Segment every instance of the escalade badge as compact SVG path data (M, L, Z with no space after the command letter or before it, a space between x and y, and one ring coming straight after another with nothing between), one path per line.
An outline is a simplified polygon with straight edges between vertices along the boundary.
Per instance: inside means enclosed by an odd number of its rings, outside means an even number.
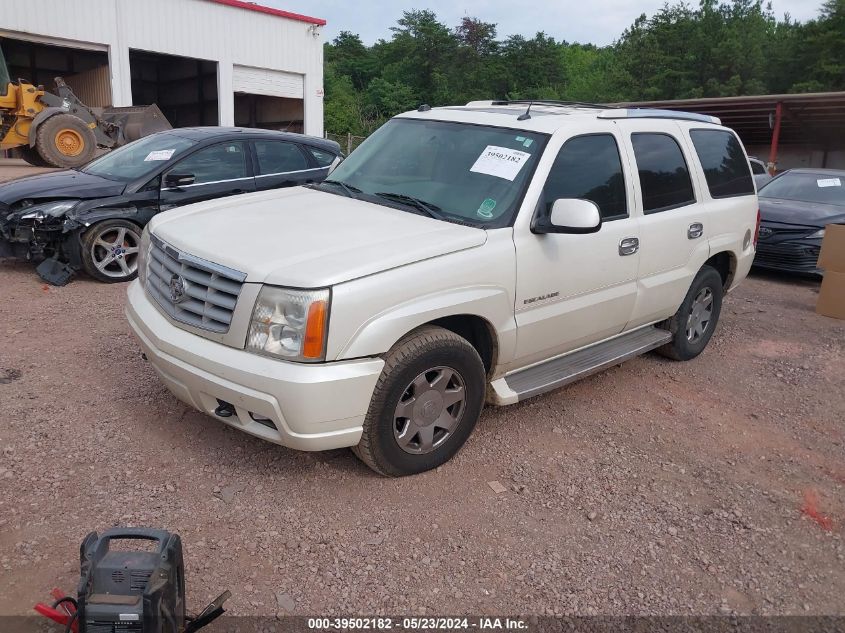
M185 281L179 274L173 274L170 280L169 287L170 299L174 304L178 304L187 298L187 286Z
M771 235L773 233L772 229L771 229L767 227L760 227L758 233L758 235L762 237Z

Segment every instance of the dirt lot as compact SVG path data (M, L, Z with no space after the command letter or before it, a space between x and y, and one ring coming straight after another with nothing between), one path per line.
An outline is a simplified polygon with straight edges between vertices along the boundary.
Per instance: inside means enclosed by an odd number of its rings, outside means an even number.
M72 591L78 575L78 544L88 530L116 525L150 525L179 531L185 543L189 602L193 609L226 587L233 590L232 611L241 614L463 613L586 614L845 613L845 549L842 537L845 506L845 323L815 315L816 282L755 275L726 301L719 330L707 351L696 361L676 364L651 354L557 392L508 408L486 410L474 435L456 459L434 472L395 481L376 477L345 450L316 454L297 453L251 438L187 408L169 395L140 355L122 314L125 288L79 279L63 289L44 286L28 264L1 260L0 269L0 581L0 614L23 614L55 585ZM497 495L488 483L499 481L508 489Z
M8 159L0 157L0 182L1 182L25 176L34 175L40 173L44 173L55 170L51 168L47 168L35 167L30 165L24 161L19 159Z

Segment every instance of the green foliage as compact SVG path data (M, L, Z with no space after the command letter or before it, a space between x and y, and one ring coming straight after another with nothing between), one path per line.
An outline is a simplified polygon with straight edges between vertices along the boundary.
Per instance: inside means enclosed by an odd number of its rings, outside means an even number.
M553 99L598 102L672 99L845 89L845 0L825 0L817 19L804 24L793 22L788 15L779 20L763 0L702 0L696 9L682 1L666 5L652 16L640 15L612 46L560 42L540 31L532 39L517 35L497 40L497 25L467 16L451 31L431 10L407 10L392 29L392 37L367 48L357 35L344 31L325 47L325 128L335 133L367 134L391 116L425 103L433 106L464 103L476 99Z

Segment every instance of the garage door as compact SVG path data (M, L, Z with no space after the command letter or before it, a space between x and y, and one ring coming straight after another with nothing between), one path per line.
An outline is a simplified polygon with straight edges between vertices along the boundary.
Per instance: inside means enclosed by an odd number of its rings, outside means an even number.
M303 75L281 71L234 65L233 71L233 92L238 92L271 96L303 99L304 94Z

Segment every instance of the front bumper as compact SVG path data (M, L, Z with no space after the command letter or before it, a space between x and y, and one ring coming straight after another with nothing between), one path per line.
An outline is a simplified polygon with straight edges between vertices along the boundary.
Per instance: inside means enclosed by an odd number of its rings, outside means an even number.
M782 241L774 243L759 241L757 245L756 253L753 263L755 267L799 273L821 274L821 270L817 266L820 249L820 240L804 240Z
M176 397L192 407L236 428L269 441L295 449L312 451L354 446L360 441L363 423L375 386L384 364L379 358L316 364L293 363L264 357L208 340L176 327L159 312L136 280L129 285L126 316L148 359L166 386ZM233 404L236 413L225 419L214 414L221 401ZM268 419L271 423L256 421L255 417Z

